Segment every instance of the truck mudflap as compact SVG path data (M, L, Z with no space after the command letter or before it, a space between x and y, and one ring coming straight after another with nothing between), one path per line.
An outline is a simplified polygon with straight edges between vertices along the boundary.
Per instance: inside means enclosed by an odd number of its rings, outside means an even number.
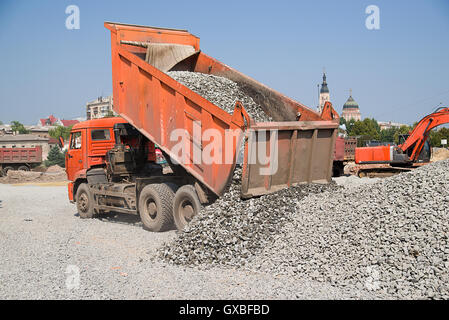
M73 192L74 188L74 184L73 182L69 182L67 186L68 188L68 193L69 201L73 203L75 201Z
M327 183L331 181L334 148L338 124L333 121L308 121L306 122L281 122L259 123L254 124L247 130L247 141L245 145L241 194L242 198L249 198L275 192L288 187L300 184L315 183Z

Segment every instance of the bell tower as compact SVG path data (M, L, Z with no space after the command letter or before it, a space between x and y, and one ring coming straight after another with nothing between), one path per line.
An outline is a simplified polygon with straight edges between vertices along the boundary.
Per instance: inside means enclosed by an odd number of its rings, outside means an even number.
M319 108L318 112L321 113L323 109L324 105L326 101L330 101L330 97L329 90L327 85L326 78L325 70L323 70L323 81L321 85L320 93L319 94Z

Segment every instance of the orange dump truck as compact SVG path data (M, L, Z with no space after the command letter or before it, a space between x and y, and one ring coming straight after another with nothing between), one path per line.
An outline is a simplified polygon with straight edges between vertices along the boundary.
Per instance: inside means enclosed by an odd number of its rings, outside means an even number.
M91 217L95 212L112 211L139 214L145 227L153 232L167 230L172 222L180 229L199 211L202 205L209 203L221 196L232 178L240 148L243 143L244 149L241 197L246 198L262 195L302 183L328 183L331 179L334 147L339 118L329 102L320 114L243 74L200 51L200 39L186 31L105 22L105 27L111 31L112 71L114 110L122 119L106 119L78 124L72 130L66 165L69 179L69 198L77 203L81 217ZM237 101L231 115L169 76L166 71L187 71L220 76L236 82L275 122L256 123L245 110L245 106ZM162 173L155 162L154 143L159 147L169 164L168 170Z

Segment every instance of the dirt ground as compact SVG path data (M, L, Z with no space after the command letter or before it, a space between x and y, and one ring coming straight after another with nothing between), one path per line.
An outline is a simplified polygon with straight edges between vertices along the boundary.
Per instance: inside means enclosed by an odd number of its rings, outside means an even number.
M55 165L48 168L43 172L39 169L40 170L27 171L23 171L9 170L6 176L0 177L0 183L9 184L33 183L52 182L63 182L67 181L67 176L64 168Z

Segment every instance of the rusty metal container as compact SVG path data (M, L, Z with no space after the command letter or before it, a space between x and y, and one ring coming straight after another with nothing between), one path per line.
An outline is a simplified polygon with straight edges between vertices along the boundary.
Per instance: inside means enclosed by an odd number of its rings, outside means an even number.
M355 153L357 145L357 138L353 137L349 137L345 139L344 148L344 160L347 161L354 161L355 159Z
M30 148L0 148L0 164L11 164L42 163L42 147L40 146Z
M245 151L242 182L242 197L258 196L301 183L327 183L331 180L334 146L339 119L331 104L327 103L322 114L316 112L207 55L200 51L200 39L186 31L106 22L105 27L111 31L112 70L114 105L114 110L185 168L187 172L218 196L222 194L231 178L236 164L238 146L245 139ZM250 118L241 104L236 102L233 114L228 113L167 75L164 71L190 71L221 76L237 82L244 92L263 108L264 112L273 118L275 122L256 123ZM176 128L187 131L189 145L197 145L201 152L212 144L221 151L232 144L232 162L226 162L222 153L222 163L196 163L192 161L184 161L172 150L179 141L171 141L170 135ZM242 130L232 141L227 138L220 141L203 139L203 133L209 129L214 129L225 137L226 130ZM265 145L270 146L274 141L277 146L276 152L267 147L268 162L260 163L251 156ZM195 138L194 125L201 122L199 140ZM263 168L277 167L273 174L265 174Z

